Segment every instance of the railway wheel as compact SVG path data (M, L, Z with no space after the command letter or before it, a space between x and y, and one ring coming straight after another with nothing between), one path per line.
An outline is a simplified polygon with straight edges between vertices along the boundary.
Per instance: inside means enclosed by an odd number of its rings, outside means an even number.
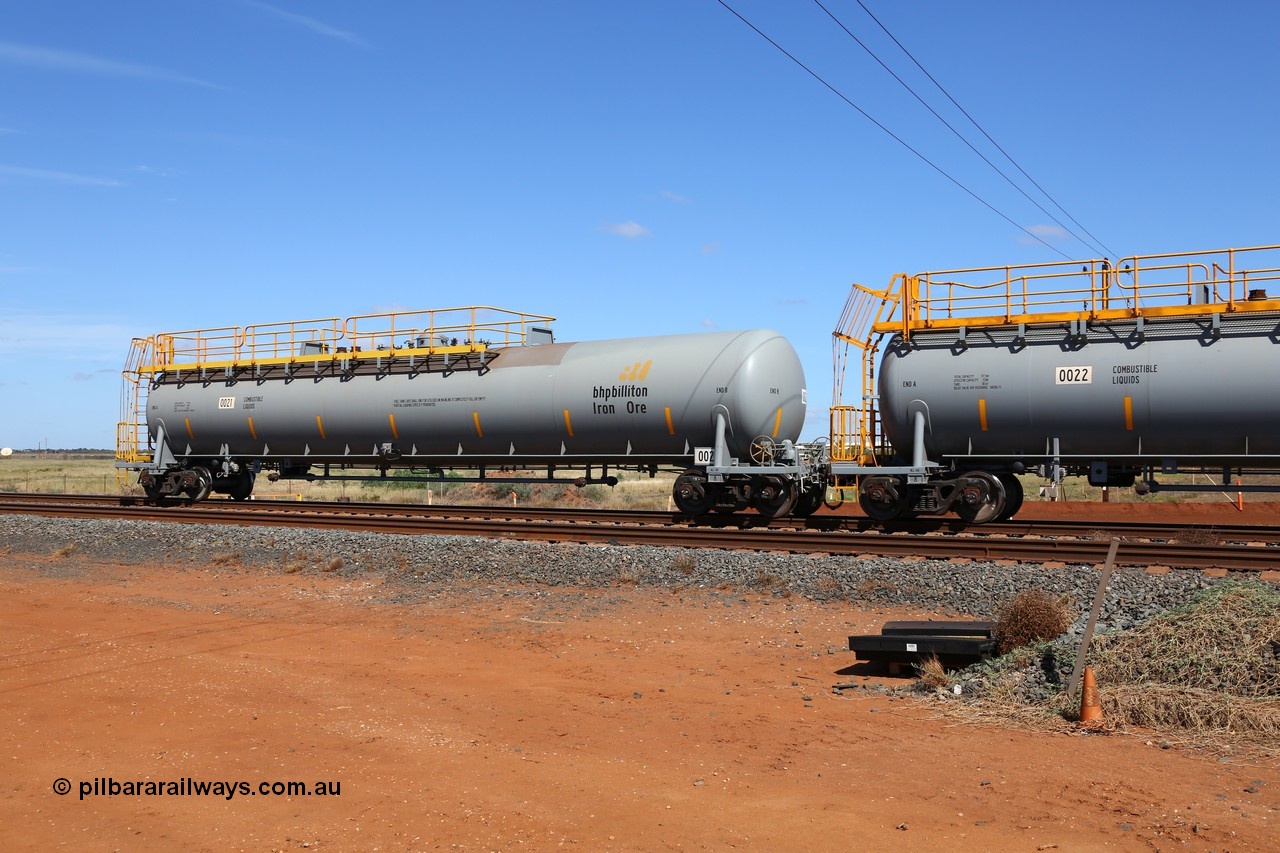
M872 476L863 478L859 483L859 504L866 515L871 519L882 522L892 521L908 513L911 507L911 494L903 478L892 476Z
M191 503L196 503L207 498L212 490L213 476L207 468L197 466L183 473L183 492Z
M759 514L767 518L775 518L787 515L796 504L798 495L794 482L781 476L773 475L766 475L759 478L756 482L753 506Z
M800 492L791 514L798 517L808 517L824 504L824 491L820 489L811 489Z
M146 498L148 504L158 507L165 506L172 503L172 498L161 491L160 483L154 481L149 484L144 484L143 488Z
M243 469L241 473L235 476L226 492L231 499L235 501L243 501L248 499L251 495L255 480L255 475L251 472Z
M1003 521L1011 519L1021 508L1024 497L1024 490L1020 479L1012 473L1003 473L997 476L1005 491L1005 509L998 515L998 520Z
M673 489L673 500L678 509L683 513L690 516L704 515L715 503L710 494L706 472L700 469L688 469L676 479Z
M984 471L975 471L963 476L960 499L956 507L957 515L968 524L980 524L995 520L1005 511L1007 505L1005 488L1001 481L994 475Z

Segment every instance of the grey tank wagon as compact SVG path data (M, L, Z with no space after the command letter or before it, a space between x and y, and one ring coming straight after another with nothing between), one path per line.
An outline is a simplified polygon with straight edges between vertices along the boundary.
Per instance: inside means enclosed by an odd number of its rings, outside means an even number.
M246 499L261 471L280 478L379 477L403 468L437 480L446 470L475 472L475 479L496 480L535 468L578 484L617 482L610 470L671 471L680 475L672 498L681 509L694 514L725 507L778 515L821 504L820 485L797 475L795 443L805 418L806 394L802 367L792 346L774 331L756 330L566 343L555 342L546 317L486 308L467 308L163 334L135 341L130 367L135 401L120 430L136 441L126 465L139 469L142 486L153 500L201 500L215 491ZM753 446L760 464L750 463Z
M833 409L832 477L856 485L859 501L870 516L884 520L955 511L967 523L1010 518L1022 503L1021 473L1037 472L1055 490L1065 476L1084 476L1094 486L1135 486L1141 493L1164 489L1274 491L1267 483L1239 485L1244 477L1280 472L1280 274L1280 246L1183 254L937 272L898 277L882 292L855 285L838 338L862 352L863 401ZM1200 474L1200 484L1172 483L1168 474Z

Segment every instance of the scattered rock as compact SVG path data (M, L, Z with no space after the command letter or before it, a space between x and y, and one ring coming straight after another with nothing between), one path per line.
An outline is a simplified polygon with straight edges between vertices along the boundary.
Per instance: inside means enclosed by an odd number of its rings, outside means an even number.
M640 586L762 591L780 596L782 588L816 601L851 600L876 605L921 607L949 613L992 614L1021 590L1036 588L1067 597L1080 615L1066 636L1080 638L1097 583L1093 567L979 562L959 566L943 561L857 555L824 557L702 549L691 569L688 549L660 546L618 546L503 541L474 537L422 535L386 536L379 533L243 527L230 534L224 526L93 519L63 519L13 515L0 518L0 539L17 551L48 554L51 548L71 547L84 559L166 562L177 567L207 565L211 556L233 550L242 556L244 568L260 566L283 572L329 572L343 576L391 575L397 585L410 586L448 581L463 575L478 582L611 587L625 571ZM1137 569L1118 568L1112 578L1110 593L1099 618L1098 631L1131 628L1216 582L1197 572L1151 575ZM45 567L46 573L79 573L81 561L58 561Z

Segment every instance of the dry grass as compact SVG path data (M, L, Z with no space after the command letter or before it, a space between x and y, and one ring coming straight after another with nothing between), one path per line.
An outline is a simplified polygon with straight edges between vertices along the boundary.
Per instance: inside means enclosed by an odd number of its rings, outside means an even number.
M16 454L0 461L0 492L18 493L71 494L130 494L129 486L118 484L113 458L84 458L80 455L46 454L34 455Z
M1160 684L1122 684L1111 686L1101 693L1105 715L1132 725L1164 731L1173 730L1198 733L1222 732L1280 745L1280 697L1243 697L1199 688Z
M930 690L943 689L949 689L953 681L936 655L931 655L914 665L918 676L918 683L921 688Z
M675 572L685 577L690 577L696 572L697 566L697 559L695 551L687 551L676 556L672 562L672 567Z
M1099 637L1094 647L1092 665L1099 681L1115 684L1161 684L1216 691L1243 697L1280 697L1280 592L1265 584L1225 582L1210 588L1193 602L1169 612L1130 631Z
M511 484L469 484L447 479L415 484L391 477L366 483L285 481L271 483L265 475L255 485L254 496L259 499L283 500L342 501L479 506L511 505ZM0 461L0 492L141 495L135 472L119 471L114 467L113 449L85 452L19 452ZM581 507L607 509L672 510L671 491L675 473L663 473L653 479L642 473L610 471L621 480L615 487L592 485L581 488L562 483L546 483L542 472L529 472L529 482L514 485L519 505ZM1137 497L1131 489L1111 488L1110 500L1117 503L1234 502L1235 494L1226 486L1220 491L1189 493L1169 491ZM1069 478L1064 485L1063 499L1098 503L1102 492L1079 478ZM1029 474L1021 477L1029 502L1036 502L1040 479ZM1207 484L1205 477L1177 475L1161 478L1171 484ZM1275 500L1274 494L1246 493L1245 502ZM1280 484L1280 477L1257 476L1250 479L1256 484ZM1112 534L1098 532L1099 538L1108 539Z
M210 564L216 566L232 568L238 568L243 566L243 555L239 552L232 552L228 553L214 555L208 559Z
M1090 664L1096 673L1105 721L1104 731L1148 730L1171 742L1216 752L1268 757L1280 754L1280 590L1265 583L1227 581L1211 587L1189 602L1133 629L1099 636L1090 653ZM1075 650L1059 644L1023 650L982 667L980 677L985 683L977 701L946 704L947 712L968 719L1038 729L1066 730L1079 711L1079 695L1067 695L1060 682L1046 701L1027 702L1025 688L1047 669L1059 673L1063 660L1072 658Z
M1051 640L1061 635L1069 628L1074 616L1064 599L1038 589L1029 589L1018 593L1012 600L1001 609L996 618L995 636L1000 654L1006 654L1015 649L1031 645L1037 642Z
M543 506L577 506L607 509L636 509L669 510L674 473L653 478L634 472L611 472L620 478L617 486L591 485L581 488L565 483L546 483L542 472L529 472L528 484L466 483L451 480L417 483L391 478L365 483L341 482L269 481L266 476L259 477L254 488L255 499L288 500L343 501L484 506L511 505L511 491L516 491L518 505ZM18 454L0 460L0 493L142 495L132 471L121 481L110 453L56 453Z
M0 492L100 494L142 494L131 471L123 482L118 481L112 450L84 452L19 452L0 461ZM261 476L253 492L258 498L471 505L511 505L509 484L464 484L448 480L426 483L408 483L390 478L366 484L348 483L269 482ZM581 488L560 484L548 484L532 471L530 485L518 484L519 503L537 506L583 506L610 509L671 510L670 493L675 474L664 474L654 478L635 472L614 472L621 480L615 488L597 485ZM1117 503L1221 502L1236 499L1229 486L1217 491L1190 493L1170 491L1137 497L1131 488L1110 489L1110 500ZM1064 485L1063 499L1098 503L1102 491L1079 478L1069 478ZM1171 485L1185 484L1207 485L1207 478L1190 475L1177 475L1161 478ZM1021 477L1029 502L1036 502L1040 479L1029 474ZM1274 494L1245 493L1245 502L1274 500ZM1280 484L1280 476L1257 476L1250 479L1256 484Z
M311 556L304 552L298 552L290 558L286 559L282 567L284 573L289 574L298 573L308 568L314 561Z
M786 584L782 577L775 573L764 569L756 569L753 574L751 585L755 588L765 591L772 591L784 588Z
M1188 527L1181 530L1173 538L1174 542L1193 545L1215 545L1221 542L1221 533L1211 528Z
M409 574L411 570L411 565L409 559L402 555L396 555L394 565L388 570L388 579L402 578Z
M77 547L73 544L69 544L67 545L61 546L52 552L52 556L56 558L65 558L75 553Z
M840 593L842 586L838 580L830 576L821 576L815 583L814 588L817 593L824 597L832 597Z
M855 596L859 599L870 599L881 593L894 593L899 591L899 586L892 582L876 579L866 579L859 582L855 590Z

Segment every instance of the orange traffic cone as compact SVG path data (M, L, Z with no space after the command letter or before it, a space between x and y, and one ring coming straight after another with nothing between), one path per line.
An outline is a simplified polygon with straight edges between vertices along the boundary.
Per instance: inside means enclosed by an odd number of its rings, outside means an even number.
M1102 721L1102 710L1094 674L1090 667L1085 667L1083 675L1083 683L1081 703L1079 718L1081 723L1098 723Z

